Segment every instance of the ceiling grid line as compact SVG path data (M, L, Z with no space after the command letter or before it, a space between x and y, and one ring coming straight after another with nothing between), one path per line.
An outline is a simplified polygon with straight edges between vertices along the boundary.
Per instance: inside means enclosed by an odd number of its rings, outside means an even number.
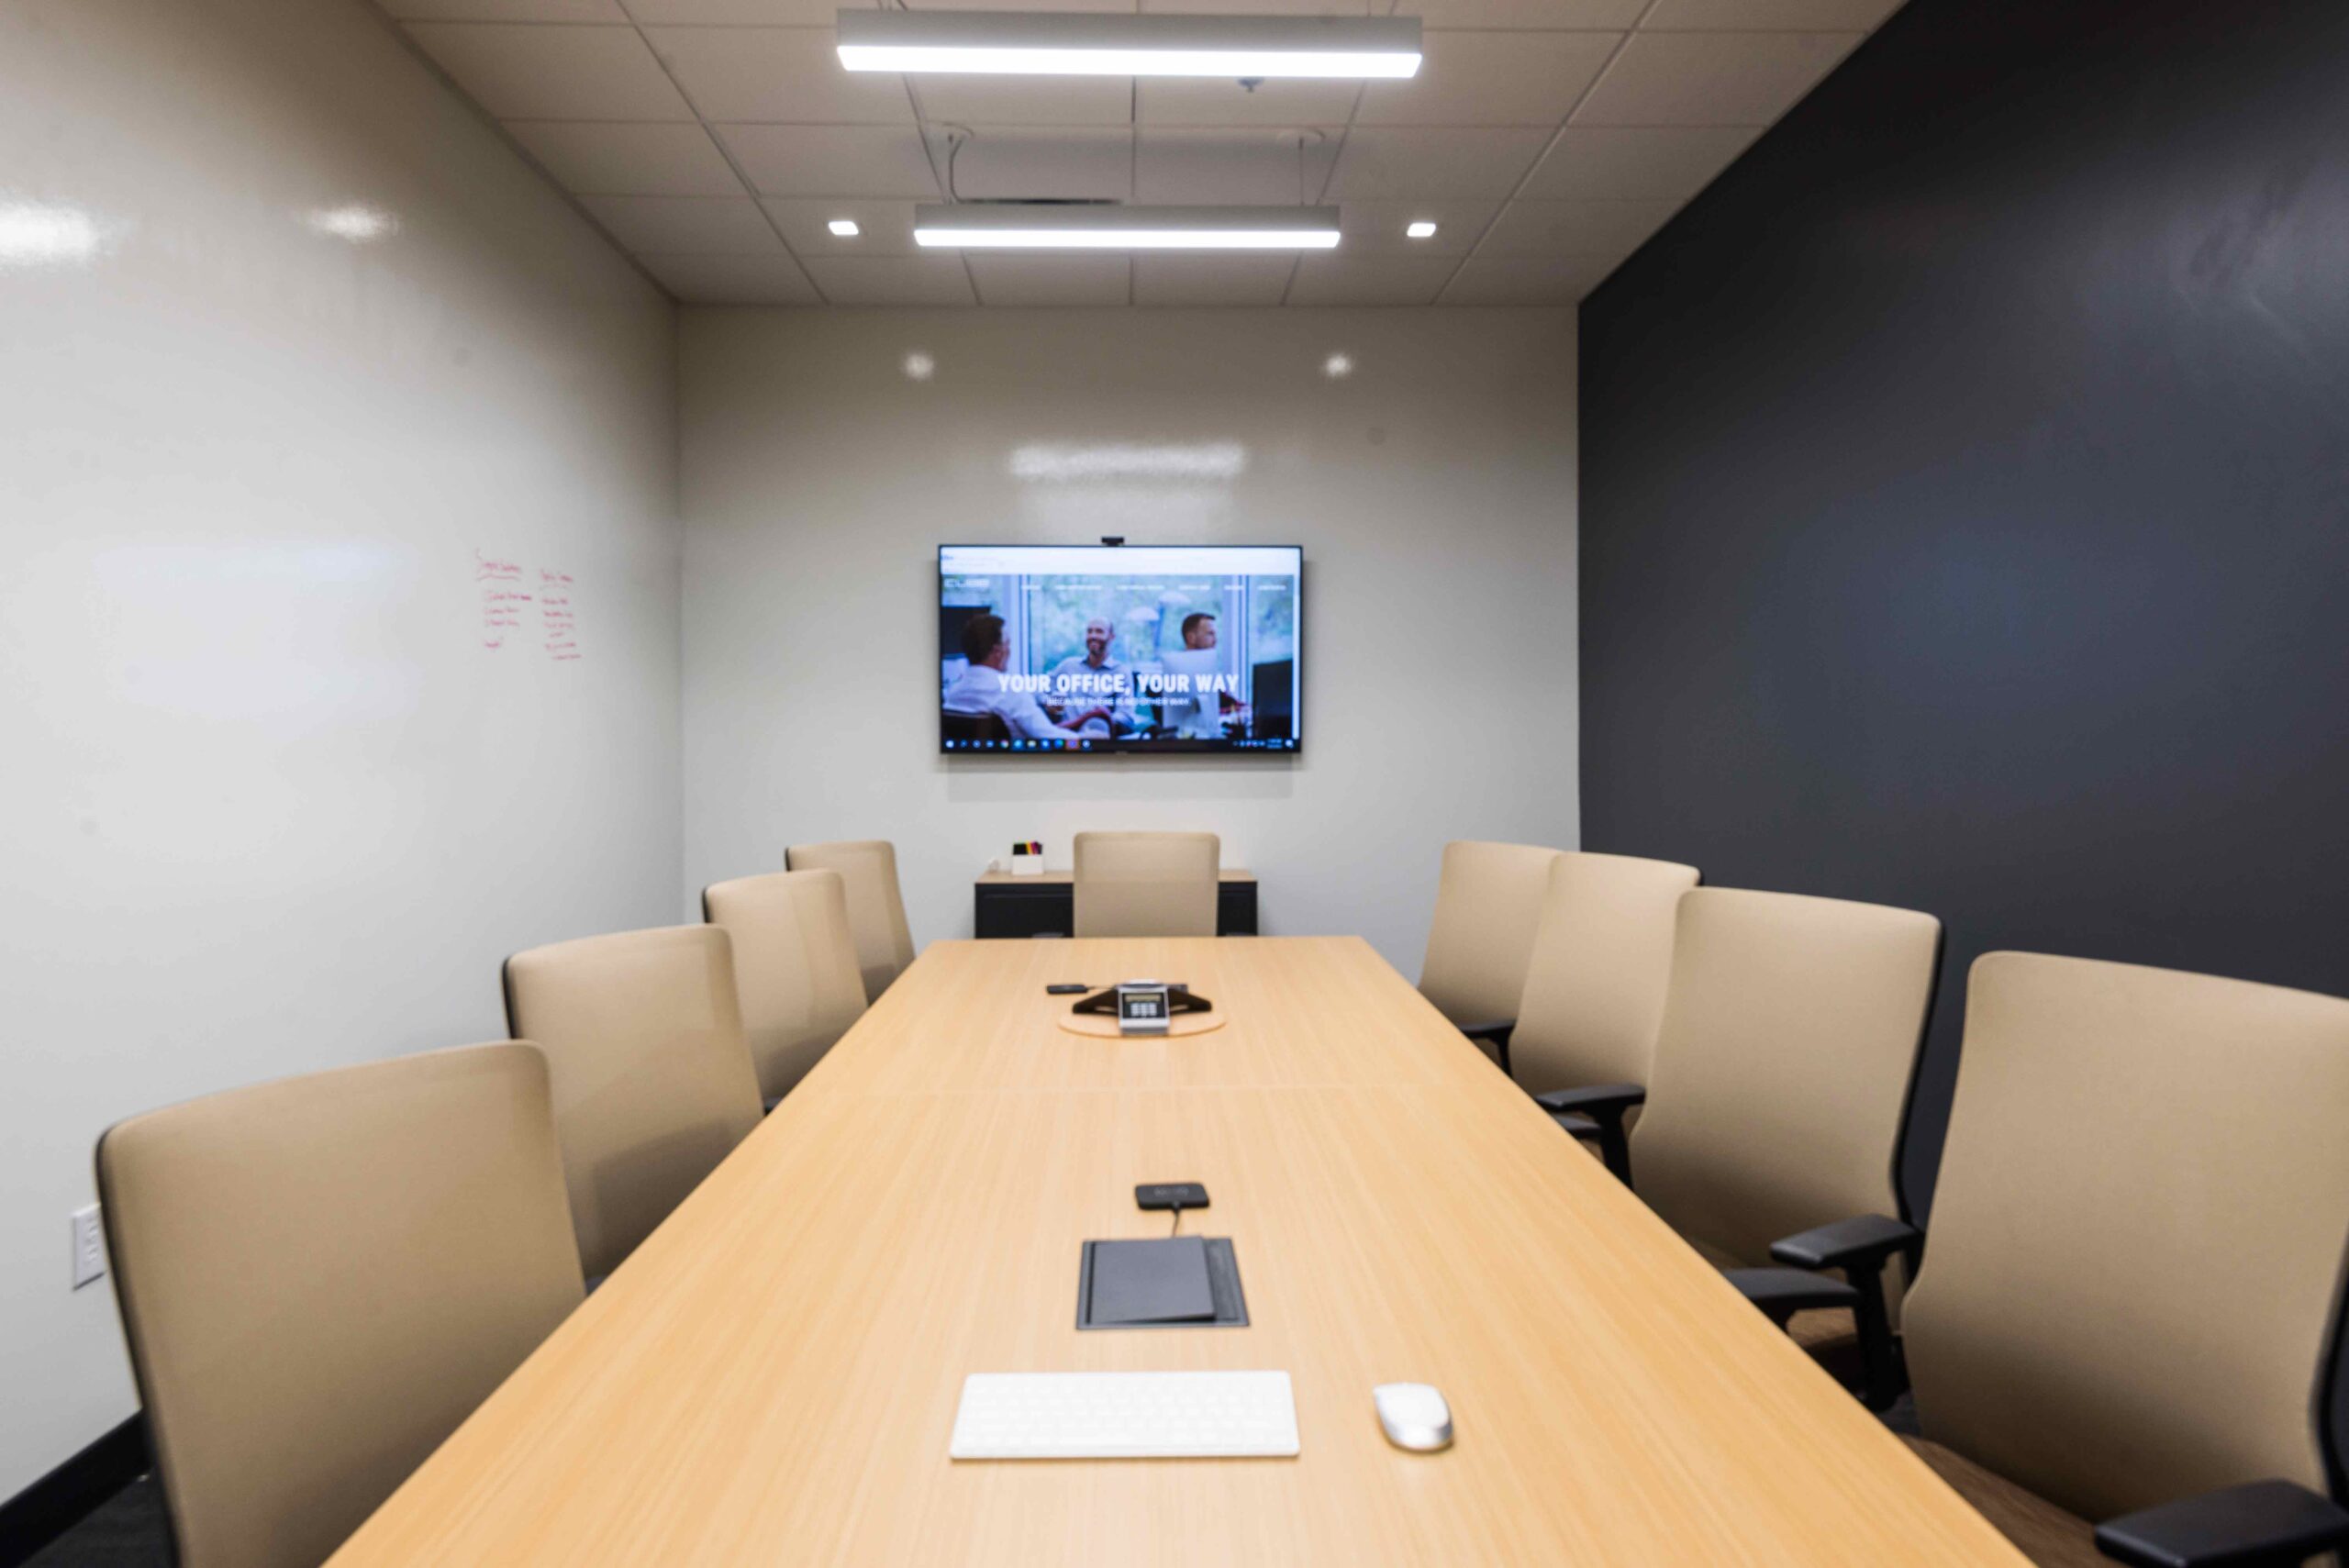
M740 163L731 150L718 138L695 98L649 38L629 6L628 0L613 1L650 55L693 115L717 151L733 172L755 208L795 268L820 303L829 304L829 297L760 198L758 187Z
M1902 0L1042 0L1039 21L1084 13L1420 16L1426 62L1410 80L1229 80L848 73L834 50L833 0L373 0L406 41L481 108L639 266L678 300L786 304L1127 305L1197 302L1263 306L1573 304L1605 278L1898 8ZM1179 257L1037 251L999 257L916 246L909 222L918 202L952 197L939 135L963 123L985 143L972 182L986 199L1340 207L1343 242L1329 253L1221 252ZM1017 8L1023 0L931 0L919 12ZM1437 232L1408 239L1408 224L1424 220Z
M1568 108L1541 152L1535 158L1460 257L1432 298L1439 305L1514 202L1518 201L1526 185L1560 145L1575 115L1605 79L1630 43L1664 0L1647 0L1644 6L1620 38L1606 61Z

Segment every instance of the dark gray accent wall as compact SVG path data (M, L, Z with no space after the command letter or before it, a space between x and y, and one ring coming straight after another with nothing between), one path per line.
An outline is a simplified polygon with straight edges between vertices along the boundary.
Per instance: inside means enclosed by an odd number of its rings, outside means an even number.
M2202 0L1916 0L1586 303L1582 312L1581 695L1585 847L1693 862L1711 882L1908 905L1945 920L1949 951L1905 1175L1912 1198L1928 1202L1974 957L2000 948L2167 965L2349 995L2349 4L2332 0L2220 6Z

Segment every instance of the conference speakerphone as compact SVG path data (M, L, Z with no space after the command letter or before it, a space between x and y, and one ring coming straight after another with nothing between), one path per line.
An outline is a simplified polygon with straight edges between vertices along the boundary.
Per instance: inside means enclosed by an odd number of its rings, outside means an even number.
M1212 1002L1187 990L1183 984L1152 980L1135 980L1119 984L1072 1005L1073 1015L1114 1015L1122 1034L1165 1034L1174 1015L1213 1011Z

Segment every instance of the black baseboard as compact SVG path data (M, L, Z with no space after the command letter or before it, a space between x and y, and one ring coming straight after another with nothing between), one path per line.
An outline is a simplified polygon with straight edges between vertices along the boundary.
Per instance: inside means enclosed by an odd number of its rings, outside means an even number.
M0 1504L0 1568L17 1568L139 1476L151 1466L143 1418L135 1415L92 1443L13 1498Z

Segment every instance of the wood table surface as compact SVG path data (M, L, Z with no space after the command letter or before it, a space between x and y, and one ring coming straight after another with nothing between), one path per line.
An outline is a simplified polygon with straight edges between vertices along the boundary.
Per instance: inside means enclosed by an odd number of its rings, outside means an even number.
M331 1560L337 1568L420 1564L2023 1564L2014 1549L1517 1090L1364 943L1351 938L937 943L767 1120ZM953 1463L946 1451L963 1375L969 1371L1286 1369L1293 1376L1302 1451L1295 1459ZM1252 1327L1083 1333L1073 1327L1081 1241L1164 1234L1167 1218L1134 1208L1136 1183L1202 1180L1213 1200L1184 1230L1234 1239ZM1046 982L1185 979L1230 1013L1225 1029L1185 1041L1095 1041L1057 1029ZM1398 1452L1380 1436L1370 1390L1386 1381L1433 1382L1452 1402L1458 1440L1432 1456Z

